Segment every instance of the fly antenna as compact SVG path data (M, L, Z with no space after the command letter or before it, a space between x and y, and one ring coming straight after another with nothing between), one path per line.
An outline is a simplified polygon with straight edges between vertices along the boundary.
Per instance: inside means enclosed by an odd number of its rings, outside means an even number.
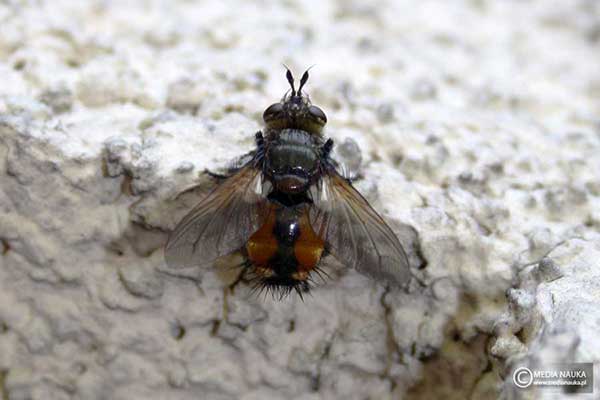
M286 69L286 77L291 88L291 96L295 96L296 94L296 90L294 84L294 78L289 68L284 64L283 65Z
M301 78L299 87L298 92L299 96L301 93L301 91L303 87L306 83L309 77L309 70L315 66L314 64L308 68L304 73Z

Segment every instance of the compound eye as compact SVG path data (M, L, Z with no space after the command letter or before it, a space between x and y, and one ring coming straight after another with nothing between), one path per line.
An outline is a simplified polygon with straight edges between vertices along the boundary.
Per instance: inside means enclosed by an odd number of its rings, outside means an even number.
M281 103L275 103L271 105L264 111L263 116L263 120L266 122L273 120L277 118L280 118L280 115L283 111L283 104Z
M309 108L309 112L311 116L312 117L316 119L317 121L323 125L327 122L327 118L325 114L319 107L313 106L311 105Z

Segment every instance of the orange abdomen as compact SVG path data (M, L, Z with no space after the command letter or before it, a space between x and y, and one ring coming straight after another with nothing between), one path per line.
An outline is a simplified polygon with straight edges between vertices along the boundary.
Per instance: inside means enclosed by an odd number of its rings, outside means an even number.
M276 221L276 214L275 209L271 209L265 224L254 233L251 236L246 244L246 250L247 256L254 266L263 267L261 266L266 266L276 253L278 248L278 243L274 233L273 233Z
M300 234L294 244L294 251L295 257L298 263L298 269L301 271L308 272L316 267L321 258L324 248L325 241L315 233L308 218L308 214L305 210L300 219Z
M309 221L307 209L292 209L274 205L271 210L266 221L249 239L245 248L248 259L261 275L275 279L298 281L304 281L308 278L308 274L317 266L323 254L325 243L323 239L315 233Z

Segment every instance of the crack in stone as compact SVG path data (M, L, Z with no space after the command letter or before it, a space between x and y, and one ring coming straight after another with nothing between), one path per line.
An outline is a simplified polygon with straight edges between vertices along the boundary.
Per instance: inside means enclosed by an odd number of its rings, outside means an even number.
M0 369L0 394L1 400L9 400L9 394L8 390L6 386L6 378L9 372L10 371L6 369L2 369L1 371Z
M316 373L311 377L311 389L313 392L317 392L320 390L322 371L321 371L324 361L328 359L330 354L332 345L336 336L335 332L327 342L324 349L322 354L317 363Z
M0 243L1 247L0 250L0 254L5 255L11 250L11 247L8 241L4 239L0 239Z
M383 372L381 374L381 378L386 379L390 382L390 392L393 392L397 385L396 381L390 375L390 371L395 362L399 362L400 364L404 364L404 359L402 350L395 339L395 334L393 328L393 324L391 320L392 316L392 309L386 302L386 297L389 292L390 294L390 288L386 287L380 298L380 303L384 311L383 315L386 328L386 365Z

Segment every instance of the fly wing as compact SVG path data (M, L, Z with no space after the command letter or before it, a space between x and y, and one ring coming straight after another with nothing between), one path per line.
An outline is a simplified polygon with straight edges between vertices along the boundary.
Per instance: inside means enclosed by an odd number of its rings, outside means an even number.
M377 279L390 282L399 286L403 286L409 281L411 276L408 259L400 242L394 233L379 214L373 209L362 195L345 179L336 172L332 171L324 176L321 185L321 190L314 200L315 206L311 212L312 223L316 232L322 232L332 254L338 260L364 274Z
M226 180L219 185L181 220L169 237L165 249L165 257L167 264L170 268L183 268L209 265L217 258L231 253L240 249L245 243L253 232L257 230L266 216L265 198L260 194L259 186L261 179L260 170L248 165Z

